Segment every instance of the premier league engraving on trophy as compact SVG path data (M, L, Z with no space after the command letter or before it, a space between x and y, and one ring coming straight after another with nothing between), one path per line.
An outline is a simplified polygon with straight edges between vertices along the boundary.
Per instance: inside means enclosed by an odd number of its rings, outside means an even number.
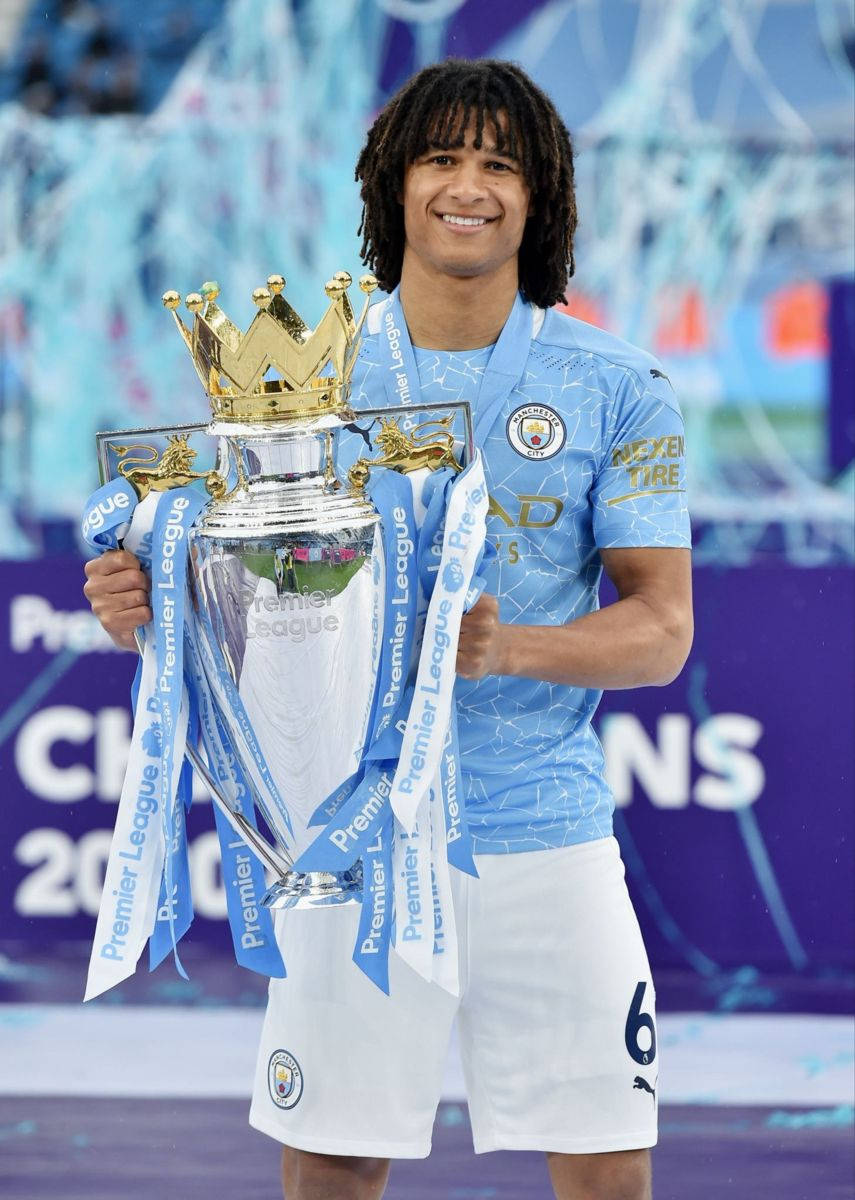
M147 938L156 962L177 945L192 919L184 815L190 792L181 764L186 754L215 800L229 922L239 962L272 975L283 972L268 909L363 903L354 960L386 991L398 876L416 875L396 900L413 912L434 906L434 928L452 930L447 865L474 872L455 791L457 744L452 695L456 630L467 602L475 602L487 501L480 456L473 454L468 405L453 404L440 414L421 405L356 413L349 406L349 386L375 281L369 274L358 282L367 299L357 320L347 297L350 276L341 271L325 287L331 305L313 332L285 300L281 275L252 293L259 312L243 334L216 304L220 289L212 282L186 298L193 325L180 318L178 292L163 295L211 402L210 424L98 435L103 487L90 499L83 522L83 537L99 552L124 544L151 575L153 621L140 640L142 658L131 748L96 930L87 997L129 975ZM426 923L402 949L426 977L433 977ZM359 446L347 469L338 463L346 438ZM255 824L260 812L269 838Z

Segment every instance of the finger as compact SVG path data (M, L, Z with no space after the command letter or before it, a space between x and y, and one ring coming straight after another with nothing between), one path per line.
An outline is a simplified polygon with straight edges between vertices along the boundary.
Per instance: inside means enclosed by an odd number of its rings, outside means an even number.
M150 582L147 576L139 569L126 569L103 577L93 577L87 580L83 588L84 595L91 601L95 598L120 594L125 592L142 590L148 595L150 588Z
M136 589L122 594L94 598L91 602L92 610L102 623L114 614L123 613L141 607L150 608L148 592L141 589Z
M103 621L102 623L107 632L118 634L132 633L136 629L149 623L152 619L151 609L145 606L139 606L121 613L113 615L109 621Z
M486 652L491 645L495 632L492 626L486 627L478 625L461 632L458 641L458 646L462 646L468 654L478 654Z
M87 562L84 567L85 574L90 578L109 575L129 568L138 570L140 566L139 559L129 551L122 549L121 550L107 551L102 555Z
M481 654L469 647L459 648L456 660L456 670L458 674L462 674L468 677L474 673L478 673L482 658Z

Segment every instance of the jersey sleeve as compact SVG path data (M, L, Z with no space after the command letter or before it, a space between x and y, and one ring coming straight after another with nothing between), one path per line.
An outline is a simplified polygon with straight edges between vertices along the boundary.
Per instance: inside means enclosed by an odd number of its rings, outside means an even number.
M642 377L628 369L614 395L597 475L592 490L594 540L599 548L636 547L691 547L691 533L686 498L685 426L668 377L657 367L647 367Z

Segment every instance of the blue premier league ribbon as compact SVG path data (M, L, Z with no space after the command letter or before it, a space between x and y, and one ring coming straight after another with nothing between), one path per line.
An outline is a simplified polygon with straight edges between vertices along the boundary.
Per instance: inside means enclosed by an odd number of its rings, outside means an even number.
M451 995L459 995L458 944L454 914L453 900L443 803L439 788L435 785L430 797L431 831L431 881L433 905L433 952L432 979Z
M161 878L154 929L149 940L149 969L154 970L173 948L173 933L176 942L180 942L189 929L194 915L190 883L186 815L191 806L193 771L189 760L185 759L181 766L174 805L171 830L173 861L173 883L171 896L167 897L165 876ZM189 744L196 745L198 738L198 716L195 705L185 693L189 714L186 738Z
M123 782L107 864L88 971L85 998L89 1000L117 984L132 974L153 927L163 865L164 849L159 813L160 785L160 715L151 703L156 683L156 664L154 652L147 646L143 661L127 768Z
M208 501L206 495L190 487L152 495L137 504L135 491L122 479L101 487L87 503L82 524L84 538L98 553L117 548L123 540L151 573L154 620L145 630L145 645L132 689L135 717L127 769L108 861L87 980L86 999L92 998L132 974L147 940L152 968L172 950L178 971L184 976L176 946L193 919L185 820L191 794L190 766L183 761L189 721L191 738L195 743L197 718L201 739L214 774L219 777L235 808L256 825L249 786L218 717L208 689L196 686L205 682L193 612L187 605L187 540L193 521ZM215 808L221 845L229 915L238 962L269 975L285 975L273 932L271 913L259 905L267 887L261 865ZM250 741L251 770L268 795L279 798L253 737ZM225 683L218 680L226 702L235 702ZM283 821L290 822L283 804Z
M429 982L434 976L435 919L434 915L432 847L433 838L429 790L422 798L411 826L407 829L396 823L393 850L393 872L395 883L395 949L399 956L418 974ZM453 922L453 909L445 915L446 921Z
M447 861L471 874L476 873L462 802L456 724L451 706L457 633L441 628L451 613L458 626L467 601L481 593L470 586L483 556L486 490L479 456L461 476L436 477L427 499L426 522L415 537L412 498L401 490L412 483L389 473L373 497L379 509L384 536L386 599L381 656L369 730L359 769L316 809L313 820L324 827L294 865L298 871L343 871L362 858L364 868L363 909L353 961L381 987L388 987L388 952L391 942L385 922L396 925L395 950L422 978L434 978L451 992L457 991L456 938ZM435 734L438 740L434 764L424 764L417 744L411 763L424 769L430 781L417 796L418 819L408 826L392 820L389 785L401 766L407 736L413 737L413 709L420 680L435 689L435 647L439 642L446 652L445 711L438 707ZM417 594L420 586L430 600L415 682L411 677L412 648L418 617ZM390 881L384 894L383 922L375 911L375 936L370 936L370 913L374 911L381 879ZM421 728L431 726L431 711L422 705ZM378 847L389 853L391 875L386 874ZM432 618L433 593L440 595L438 616ZM409 613L404 623L397 616L405 606ZM369 855L378 865L364 869ZM426 647L432 647L430 663L425 662Z
M444 873L447 862L472 875L477 875L463 801L454 697L456 647L462 615L476 604L486 587L482 567L489 554L484 541L487 497L479 451L525 370L532 329L532 310L518 295L483 373L474 406L476 458L458 480L441 471L426 481L422 497L424 512L420 534L418 562L421 589L428 603L416 680L404 723L399 719L387 733L382 750L397 762L390 803L396 816L396 864L405 845L403 834L424 833L426 803L430 797L432 875L437 933L432 978L450 991L457 989L456 946L450 892ZM418 370L397 289L380 308L380 343L384 386L389 404L406 407L420 400ZM423 950L402 937L396 940L396 949L420 973L428 976ZM396 865L396 911L401 904L400 873ZM455 955L439 951L439 947L455 945ZM404 726L400 747L392 735L400 735ZM404 417L404 424L411 427L412 417Z
M99 552L117 548L129 525L137 504L137 496L132 486L124 479L116 479L102 486L86 502L81 527L82 536L88 545Z
M272 816L280 820L276 832L290 849L288 838L294 838L294 830L289 812L273 779L240 695L231 677L219 658L212 653L211 646L218 643L208 615L200 609L193 616L199 631L194 643L216 703L224 711L232 713L240 728L243 742L248 753L242 762L258 795L264 797Z
M352 960L382 991L389 995L389 975L388 958L394 919L394 885L392 875L392 852L394 823L391 813L387 812L385 820L377 827L373 836L363 851L363 893L357 937Z
M435 790L438 794L437 798L443 809L443 824L448 862L459 870L474 877L479 877L474 860L471 835L469 831L463 794L456 710L452 704L446 739L442 749L439 766L439 776Z
M134 721L128 759L107 864L88 971L85 998L90 1000L131 975L154 926L164 858L164 839L159 815L162 792L160 773L162 725L155 697L157 663L151 640L147 640L135 681ZM85 540L98 553L118 548L121 539L130 534L129 521L136 525L138 539L150 534L157 498L152 496L146 504L136 505L136 495L123 480L100 487L86 505L82 529Z
M352 795L356 787L361 781L364 773L361 765L358 770L345 779L318 807L311 816L307 824L307 828L311 828L326 825L338 812L341 807Z
M401 704L410 669L416 622L418 594L417 551L418 542L411 485L405 477L393 471L380 471L370 485L370 496L380 514L384 545L386 590L382 648L378 678L375 690L375 708L368 743L373 744L393 722Z
M165 906L176 966L180 974L185 975L178 956L175 926L176 904L173 900L175 887L174 861L182 840L183 806L175 804L177 781L173 784L173 774L181 769L186 741L187 705L181 704L184 685L184 637L187 582L188 536L193 523L208 501L203 493L184 487L165 492L159 500L152 533L152 603L157 671L154 699L162 721L161 754L161 814L165 844L164 877Z
M449 722L456 676L456 647L467 594L484 544L487 506L487 492L480 452L476 452L474 458L449 489L439 568L428 608L414 692L390 799L393 810L404 830L411 831L419 807L428 793L441 757Z
M260 904L267 887L261 863L236 834L216 804L214 812L221 855L221 867L230 929L236 960L242 966L264 975L283 978L286 972L274 934L272 913ZM198 631L192 622L186 630L188 669L192 676L192 688L198 704L200 737L211 774L230 806L257 829L257 824L251 789L232 747L224 724L218 714L197 648Z
M339 809L331 820L295 862L294 866L296 871L344 871L360 858L378 828L389 818L389 797L393 772L381 763L369 763L365 769L361 780L351 795Z
M455 474L449 467L430 475L425 482L421 498L426 511L420 528L418 558L420 583L425 597L429 600L432 594L442 552L446 512L451 488L456 478ZM483 573L484 567L496 558L496 549L492 543L485 540L479 553L474 573L465 596L464 612L469 612L486 589L486 579Z
M361 763L358 769L318 806L309 821L309 827L326 824L333 819L363 781L367 761L383 759L375 748L392 726L403 705L414 645L417 613L418 589L417 550L418 542L411 485L405 477L395 472L381 471L372 477L369 486L370 496L380 515L385 591L382 631L376 681Z

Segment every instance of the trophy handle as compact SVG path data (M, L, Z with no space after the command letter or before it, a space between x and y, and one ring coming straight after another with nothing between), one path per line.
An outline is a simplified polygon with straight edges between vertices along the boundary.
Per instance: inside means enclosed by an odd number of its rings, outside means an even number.
M218 439L218 447L216 467L213 471L207 472L215 487L222 489L216 491L212 490L211 482L206 481L206 487L214 500L227 501L231 499L238 493L246 490L248 483L240 453L236 450L231 454L233 448L229 438L221 435ZM236 480L234 487L229 490L228 481L232 459L234 461Z
M187 744L185 748L185 755L202 779L211 794L212 799L237 835L245 842L247 846L266 867L280 877L286 875L292 870L293 862L285 853L274 850L244 816L231 808L201 756L194 746ZM134 634L138 652L142 657L145 641L137 630Z

